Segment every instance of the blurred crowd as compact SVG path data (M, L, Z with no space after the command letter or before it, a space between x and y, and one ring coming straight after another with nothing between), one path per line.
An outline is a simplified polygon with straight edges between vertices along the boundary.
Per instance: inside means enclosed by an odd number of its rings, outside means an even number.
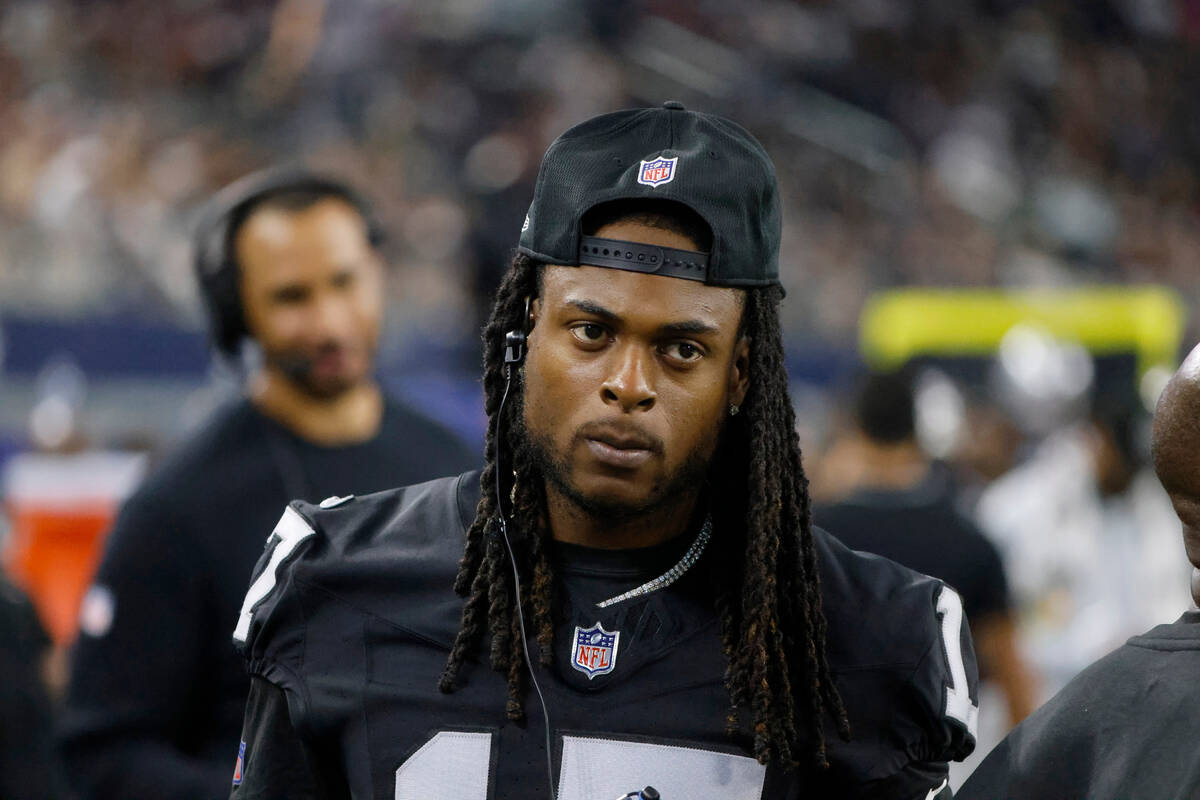
M422 3L375 0L113 1L12 0L0 17L0 312L74 316L127 313L200 324L189 269L189 231L197 206L216 188L252 168L291 159L332 169L369 187L394 235L392 255L405 277L392 299L405 329L458 339L475 335L458 322L477 311L512 249L543 148L556 132L594 113L672 98L740 120L762 139L777 162L786 199L784 273L790 286L789 334L834 343L852 333L867 293L891 285L1059 285L1094 281L1165 282L1196 298L1187 270L1200 254L1195 163L1200 139L1190 101L1200 86L1200 66L1186 54L1200 32L1200 3L1158 0L934 2L696 2L605 0Z
M865 301L893 286L1063 288L1096 283L1166 285L1197 308L1200 253L1200 119L1191 108L1200 89L1200 0L976 0L842 0L838 2L617 0L340 0L11 0L0 4L0 319L137 319L198 331L204 326L192 266L191 237L199 209L215 190L253 169L296 162L340 175L369 191L389 237L384 249L392 266L385 342L439 341L446 374L477 376L477 336L487 300L514 248L543 149L558 132L598 112L673 99L738 120L761 139L777 164L784 201L784 325L792 352L852 352ZM1148 412L1156 395L1138 366L1109 374L1092 367L1076 389L1033 424L997 362L965 381L944 363L916 372L914 411L923 453L912 492L925 492L928 477L993 544L1003 562L1020 651L1029 660L1037 702L1126 636L1179 614L1189 603L1176 519L1148 464ZM852 387L825 372L825 386L806 375L795 396L815 494L831 505L868 488L868 452L843 401ZM107 521L147 468L140 456L100 470L118 476L83 500L104 519L87 530L91 558ZM53 620L41 619L60 648L74 633L73 614L94 561L85 561ZM47 466L28 459L0 485L11 526L20 522L13 504ZM64 668L49 660L50 685L61 688ZM1190 320L1183 343L1197 340Z

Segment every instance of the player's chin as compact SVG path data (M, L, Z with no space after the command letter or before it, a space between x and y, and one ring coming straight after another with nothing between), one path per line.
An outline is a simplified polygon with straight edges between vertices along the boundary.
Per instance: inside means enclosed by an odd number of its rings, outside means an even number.
M651 498L654 488L658 483L657 477L651 470L641 469L624 470L602 467L594 467L576 471L574 482L578 493L592 503L599 506L634 509L643 507Z

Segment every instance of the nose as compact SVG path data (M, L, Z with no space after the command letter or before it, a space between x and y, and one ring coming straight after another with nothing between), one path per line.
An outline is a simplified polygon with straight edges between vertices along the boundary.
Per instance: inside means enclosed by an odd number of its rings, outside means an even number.
M346 334L352 315L345 299L335 293L323 292L316 296L310 310L309 326L311 332L323 339L331 338L336 339L342 338Z
M657 401L650 373L653 368L651 358L640 348L631 345L619 352L612 371L600 389L605 404L617 405L626 413L636 410L649 411Z

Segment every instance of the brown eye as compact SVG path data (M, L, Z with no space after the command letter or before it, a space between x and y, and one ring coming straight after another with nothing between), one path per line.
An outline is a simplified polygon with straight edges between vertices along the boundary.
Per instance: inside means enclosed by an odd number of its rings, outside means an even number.
M582 342L591 344L598 343L604 340L606 332L602 326L592 323L583 323L573 327L572 332L575 337Z
M698 360L704 356L703 352L698 346L688 342L674 342L663 347L663 353L674 360L684 363L692 363Z

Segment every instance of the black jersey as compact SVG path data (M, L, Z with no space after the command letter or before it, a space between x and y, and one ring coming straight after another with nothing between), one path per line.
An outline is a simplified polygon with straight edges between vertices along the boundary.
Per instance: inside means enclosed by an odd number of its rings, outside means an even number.
M640 584L670 567L689 543L670 542L641 551L604 551L561 545L554 547L560 600L553 667L537 669L549 709L555 779L560 800L610 800L652 784L665 799L859 797L924 798L936 795L946 778L947 760L965 757L974 747L977 669L959 598L950 588L882 558L853 552L819 530L816 535L828 629L828 657L855 736L848 744L828 735L830 769L801 773L763 767L724 730L728 704L718 619L702 569L691 570L669 588L602 608L596 603ZM256 680L246 716L232 798L308 797L310 790L295 785L304 752L321 797L510 799L548 795L542 712L531 691L524 726L505 719L506 680L483 663L467 662L454 693L442 694L437 686L459 623L462 601L451 589L479 493L478 473L321 505L291 504L267 544L236 631Z
M1200 674L1200 612L1186 612L1176 623L1154 627L1086 668L1041 708L1028 717L988 754L960 791L960 797L987 800L1083 798L1090 800L1157 800L1200 797L1200 766L1195 741L1198 724L1196 676Z

